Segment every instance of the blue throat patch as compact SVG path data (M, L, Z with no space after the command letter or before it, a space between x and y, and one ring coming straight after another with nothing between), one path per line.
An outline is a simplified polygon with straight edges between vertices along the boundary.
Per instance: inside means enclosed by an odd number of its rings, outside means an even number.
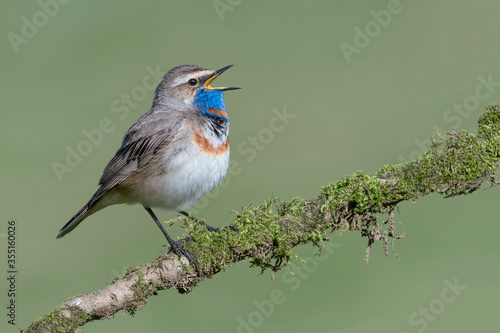
M223 95L223 91L217 90L206 90L201 88L197 91L195 99L193 103L196 106L200 107L200 114L206 114L225 119L228 120L230 118L209 112L210 109L225 111L225 104Z

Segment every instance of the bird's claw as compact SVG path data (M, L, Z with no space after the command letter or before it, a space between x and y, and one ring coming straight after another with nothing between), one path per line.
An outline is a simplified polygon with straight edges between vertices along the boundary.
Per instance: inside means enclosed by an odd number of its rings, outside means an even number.
M207 224L205 224L206 227L208 231L213 232L220 232L221 230L221 228L219 227L213 227ZM236 226L230 225L222 227L225 228L229 230L237 231L238 233L239 229Z
M169 254L172 252L179 256L180 259L183 256L187 258L189 262L195 266L197 266L195 262L188 251L181 246L180 243L182 243L186 241L193 241L192 237L187 237L178 241L169 242L170 248L167 254Z

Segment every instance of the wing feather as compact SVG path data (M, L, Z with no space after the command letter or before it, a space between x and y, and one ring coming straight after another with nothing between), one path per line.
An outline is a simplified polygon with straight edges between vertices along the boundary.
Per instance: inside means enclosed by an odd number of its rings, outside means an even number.
M99 182L102 193L107 192L127 178L128 175L139 167L144 165L153 158L158 148L173 141L182 125L183 119L172 120L168 113L150 114L151 110L138 120L129 130L125 135L121 146L104 170ZM148 118L144 119L142 118L149 114Z

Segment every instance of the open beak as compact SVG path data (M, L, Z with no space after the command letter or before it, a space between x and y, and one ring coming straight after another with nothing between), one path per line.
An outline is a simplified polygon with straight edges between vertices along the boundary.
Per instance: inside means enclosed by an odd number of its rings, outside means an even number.
M225 71L233 66L234 65L229 65L213 72L206 81L205 84L205 89L208 90L217 90L221 91L234 90L241 89L238 87L212 87L211 85L212 81Z

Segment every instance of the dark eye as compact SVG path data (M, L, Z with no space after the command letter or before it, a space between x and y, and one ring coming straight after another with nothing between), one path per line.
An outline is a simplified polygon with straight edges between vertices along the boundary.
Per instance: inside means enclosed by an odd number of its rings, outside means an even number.
M195 79L189 79L188 82L189 85L192 86L196 86L198 83L199 82Z

